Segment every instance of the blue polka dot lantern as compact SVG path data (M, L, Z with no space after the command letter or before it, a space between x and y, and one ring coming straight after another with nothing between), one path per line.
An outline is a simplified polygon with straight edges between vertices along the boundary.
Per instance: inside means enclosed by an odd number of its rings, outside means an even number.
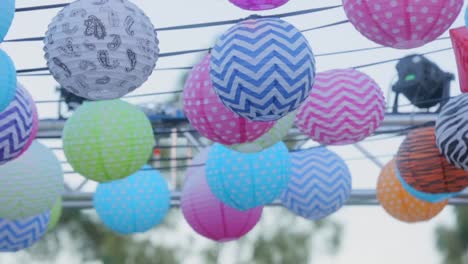
M212 58L210 66L210 73L214 88L222 103L239 115L254 121L271 121L279 119L298 108L308 96L313 84L315 76L315 60L312 50L304 36L292 25L278 18L262 18L260 19L251 19L240 22L223 34L212 49Z
M15 0L2 0L0 7L0 42L4 42L3 41L9 30L13 20L15 13Z
M14 252L31 247L35 243L42 238L46 231L49 223L50 217L50 212L48 211L39 215L15 220L0 219L0 252Z
M270 203L280 196L287 186L290 177L291 163L287 147L281 142L269 148L257 153L246 154L231 150L221 144L216 144L211 147L206 164L206 172L208 185L215 196L227 205L238 210L244 211Z
M3 111L13 100L15 96L16 92L17 83L16 74L16 69L12 60L4 51L0 50L0 107L0 111ZM1 20L0 23L1 26ZM1 13L0 16L1 18Z
M281 196L281 200L284 206L294 213L307 219L318 220L326 217L339 210L349 199L352 188L352 182L350 172L344 161L336 154L324 147L320 147L307 150L298 151L291 154L292 168L291 178L287 188Z
M144 166L142 170L126 178L106 183L99 184L94 196L94 206L102 222L110 229L117 233L126 235L132 233L145 232L158 224L163 220L167 213L170 205L170 192L167 184L165 180L158 171L152 169L148 166Z

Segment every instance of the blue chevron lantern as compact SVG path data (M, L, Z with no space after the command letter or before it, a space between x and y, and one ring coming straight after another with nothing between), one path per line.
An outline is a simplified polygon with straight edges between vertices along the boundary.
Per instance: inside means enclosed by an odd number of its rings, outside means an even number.
M31 217L15 220L0 219L0 252L15 252L20 250L25 249L31 246L35 243L42 238L46 231L49 223L50 217L50 212L48 211L39 215Z
M212 56L210 67L210 75L216 92L222 103L234 112L243 117L256 121L270 121L277 120L298 108L310 93L315 77L315 60L312 50L304 36L292 25L278 18L259 18L246 20L235 25L220 37L211 52Z
M337 211L348 201L351 191L351 176L348 168L344 161L336 154L324 147L322 147L291 153L292 173L288 187L280 197L284 206L294 213L307 219L318 220L326 217Z

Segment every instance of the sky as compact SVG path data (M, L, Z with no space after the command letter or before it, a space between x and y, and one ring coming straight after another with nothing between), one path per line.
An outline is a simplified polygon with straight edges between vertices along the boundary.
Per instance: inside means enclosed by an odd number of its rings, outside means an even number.
M427 223L410 225L396 221L388 215L379 206L349 206L336 213L332 218L344 224L345 229L343 245L338 255L332 258L325 256L319 258L317 263L350 263L371 264L417 263L434 264L441 262L435 247L434 228L441 223L451 224L453 220L451 207L447 207L439 216ZM232 6L227 0L150 0L132 0L149 16L156 28L179 25L242 18L252 14ZM450 39L428 43L425 47L412 50L395 50L390 48L330 56L316 58L318 72L336 68L344 68L384 60L398 58L406 55L451 47ZM316 54L378 46L362 36L349 24L336 26L304 33ZM198 29L166 31L158 33L161 52L168 52L212 47L216 37L223 33L230 26L220 26ZM353 176L353 188L358 189L374 189L380 169L370 161L361 159L364 155L351 146L330 148L347 161ZM43 36L48 24L59 9L17 13L14 22L6 39ZM45 63L42 42L27 42L23 43L4 43L0 45L13 59L17 69L44 67ZM185 71L156 71L143 86L136 90L132 95L176 90L180 90ZM306 29L347 19L342 8L338 8L333 10L293 17L284 19L301 29ZM49 76L44 77L19 77L19 81L29 90L35 100L57 100L59 95L55 91L56 82ZM389 88L396 77L395 62L362 69L362 71L373 77L382 88L385 95L389 95ZM383 163L388 162L397 150L402 138L395 138L378 142L378 149L375 141L361 143ZM273 14L341 4L340 0L290 0L289 4L272 11L263 12L260 14ZM169 67L190 66L196 63L204 53L190 55L162 58L157 62L157 67ZM426 56L444 70L456 74L456 64L451 50ZM17 7L24 7L69 2L64 0L17 0ZM41 119L56 118L57 106L53 104L38 104ZM167 95L130 99L134 103L160 102L166 100ZM458 81L452 82L452 96L459 93ZM462 26L464 22L462 13L452 27Z

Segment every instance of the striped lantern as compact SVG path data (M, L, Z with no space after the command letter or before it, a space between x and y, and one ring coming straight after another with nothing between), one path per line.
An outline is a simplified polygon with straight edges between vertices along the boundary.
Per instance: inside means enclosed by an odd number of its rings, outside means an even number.
M453 49L457 63L459 83L460 85L460 90L464 93L468 93L468 33L468 29L466 26L455 28L450 30L450 33Z
M331 70L317 74L316 80L312 91L307 99L299 109L296 120L296 124L300 131L319 143L329 145L340 145L356 143L364 139L376 131L384 119L385 107L385 100L382 91L374 80L365 74L353 69L340 69L338 70Z
M397 164L397 177L399 177L404 187L414 196L420 199L432 202L438 202L447 199L456 195L468 185L468 172L457 168L449 163L444 156L439 153L436 143L436 139L433 126L414 130L409 133L407 137L400 146L396 160Z
M379 44L390 47L401 49L407 49L419 47L434 40L444 33L453 23L462 9L463 4L463 0L434 0L430 1L412 0L343 0L344 9L349 20L357 30L367 38Z
M209 66L212 55L206 55L201 62L194 67L185 84L183 94L184 110L187 117L193 127L205 137L213 141L226 145L230 145L248 142L255 140L267 132L274 124L274 122L257 122L246 119L234 113L223 105L217 96L213 88L209 73Z
M403 186L397 176L396 171L396 163L394 159L385 165L380 174L377 186L377 199L386 212L398 220L409 223L415 223L430 220L441 212L448 203L447 199L437 203L431 203L417 198L410 194Z
M436 122L436 142L439 150L446 158L449 162L457 167L468 171L468 139L466 135L468 131L468 127L466 125L468 121L468 117L466 115L468 108L468 94L463 94L451 99L450 99L440 112Z
M4 164L13 160L20 156L29 146L31 143L31 139L37 130L37 120L35 120L35 106L33 101L27 90L20 86L17 86L16 90L16 94L14 98L4 111L0 112L0 122L1 126L0 133L0 165Z
M292 174L287 188L281 196L281 200L284 206L294 213L307 219L318 220L326 217L337 211L347 202L350 197L352 186L352 181L350 172L345 162L338 155L324 147L320 147L291 153L292 170Z
M32 123L33 121L31 133L25 145L19 154L20 155L22 155L30 146L35 139L37 135L39 127L39 121L38 110L36 104L35 104L33 99L29 93L26 93L28 99L32 104L32 118L33 116ZM21 87L23 90L27 90L19 83L16 84Z
M213 195L207 183L206 177L205 166L195 166L206 163L209 148L205 149L198 154L193 160L194 167L190 167L186 172L186 176L181 198L181 210L188 224L199 234L209 239L219 242L226 242L239 239L253 229L261 218L263 207L258 207L245 211L240 211L226 205Z
M227 147L234 150L245 153L252 153L261 151L270 147L283 140L287 135L290 129L293 125L296 117L296 112L293 112L284 117L277 121L275 125L266 133L259 138L254 141L236 145L228 146Z
M215 196L225 204L235 209L244 211L273 202L286 188L290 177L291 163L288 148L281 142L273 146L260 152L246 154L231 150L219 144L214 144L210 149L206 163L206 172L208 185Z
M15 97L17 84L17 78L15 65L11 59L4 51L0 49L0 73L1 71L0 78L0 111L3 111L12 101ZM2 25L0 21L0 26ZM1 20L1 14L0 17Z
M231 3L241 8L246 10L257 11L267 10L276 8L285 4L290 0L229 0Z
M278 120L298 108L307 97L313 85L315 74L315 59L308 42L302 34L292 25L278 18L263 18L246 20L237 24L222 35L213 48L210 73L214 88L222 103L239 115L254 121L267 121Z
M0 252L14 252L28 248L41 239L47 230L50 218L50 214L48 211L38 215L20 219L12 220L0 219Z

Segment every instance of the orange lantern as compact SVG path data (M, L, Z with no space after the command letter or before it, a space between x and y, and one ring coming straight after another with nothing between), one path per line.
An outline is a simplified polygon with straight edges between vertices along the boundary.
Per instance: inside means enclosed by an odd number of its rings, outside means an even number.
M392 160L383 168L378 179L377 192L377 199L388 214L397 219L408 223L412 223L426 221L431 219L441 212L447 204L447 200L436 203L430 203L416 198L404 189L397 177L396 172L396 164L395 160Z

